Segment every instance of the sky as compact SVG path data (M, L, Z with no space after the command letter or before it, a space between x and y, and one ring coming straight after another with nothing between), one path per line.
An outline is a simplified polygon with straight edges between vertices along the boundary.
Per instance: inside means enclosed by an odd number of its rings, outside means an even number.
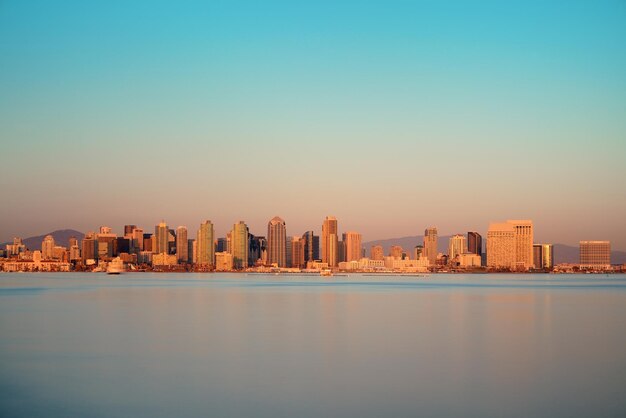
M123 224L137 224L150 231L162 218L171 226L186 225L194 232L203 219L211 219L220 237L239 219L247 222L253 234L265 235L268 221L277 214L286 221L289 236L312 229L319 233L325 215L337 216L340 231L357 230L368 240L421 234L427 226L437 226L441 235L476 230L485 234L490 221L533 219L537 242L575 244L580 240L611 239L613 248L626 250L626 7L625 1L379 1L201 1L156 1L58 2L0 0L0 242L68 227L88 232L106 224L121 233Z

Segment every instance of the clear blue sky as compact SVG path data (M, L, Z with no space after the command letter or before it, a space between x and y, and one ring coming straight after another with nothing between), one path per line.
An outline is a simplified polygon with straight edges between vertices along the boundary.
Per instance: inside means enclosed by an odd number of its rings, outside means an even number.
M286 219L289 235L319 228L325 215L338 216L341 230L359 230L367 240L417 234L435 224L443 235L474 229L485 233L489 220L534 219L538 241L574 243L582 239L611 239L615 248L626 248L626 1L418 2L414 1L212 2L105 1L43 2L3 0L0 9L0 241L68 227L86 231L108 224L119 231L123 223L136 223L148 229L163 218L173 227L184 223L194 232L202 219L212 219L220 236L238 219L247 220L253 233L265 234L267 221L276 214Z

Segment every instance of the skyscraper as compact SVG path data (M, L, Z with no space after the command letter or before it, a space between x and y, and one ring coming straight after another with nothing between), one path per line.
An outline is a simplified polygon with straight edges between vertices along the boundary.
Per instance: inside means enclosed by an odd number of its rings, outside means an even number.
M332 216L327 216L324 221L322 227L322 262L327 263L331 267L337 266L338 262L338 223L336 218Z
M462 254L467 253L467 241L465 235L457 234L449 238L448 261L452 262L455 257Z
M611 254L610 241L580 241L579 246L580 267L584 269L589 269L604 270L610 268L611 262L610 258Z
M155 235L154 233L155 241L155 246L153 249L153 253L159 254L164 253L168 253L169 230L166 223L163 221L156 226L155 227Z
M361 259L362 251L361 252L362 243L361 245L362 238L361 234L357 232L351 231L343 233L343 240L345 248L345 261L349 262L352 261L357 261Z
M42 259L47 260L48 260L53 258L53 252L55 245L55 241L53 236L51 235L47 235L42 242L41 250L42 258Z
M305 262L311 261L320 260L319 247L319 236L314 235L314 231L308 231L303 234L304 244L304 254Z
M482 256L482 239L481 235L477 232L471 231L467 233L467 237L468 253L476 254Z
M212 223L210 220L206 220L201 223L197 233L196 246L196 257L198 266L205 268L209 268L214 267L215 248L214 243L214 228Z
M188 229L184 226L179 226L176 231L176 251L177 261L183 264L188 262Z
M94 261L98 259L98 250L96 237L94 232L88 232L84 237L82 243L82 258L83 264L86 264L88 260L94 260Z
M240 221L234 224L231 233L231 249L233 256L233 264L235 269L242 269L248 267L248 228L244 221Z
M514 227L511 223L505 222L503 223L490 223L487 235L487 267L497 269L512 269L516 266L515 257L515 231Z
M515 268L518 270L527 270L533 268L534 265L533 260L533 247L534 241L533 224L531 220L510 220L506 221L513 225L515 232Z
M423 254L423 245L416 245L414 248L414 258L415 260L419 260Z
M372 245L370 251L370 258L373 260L383 260L384 258L384 250L382 246L380 245Z
M137 228L136 225L124 225L124 238L131 239L132 237L133 231Z
M304 254L305 242L304 238L301 238L297 236L291 237L291 266L289 267L304 268L305 266L305 259Z
M430 227L425 230L424 237L424 255L428 258L430 265L435 265L437 260L438 250L438 246L437 227Z
M404 248L403 250L402 246L397 245L393 245L390 249L389 256L394 258L394 259L398 260L402 259L402 253L404 252Z
M286 226L284 220L277 216L269 220L268 227L268 264L275 264L279 267L286 267L287 263L286 248Z

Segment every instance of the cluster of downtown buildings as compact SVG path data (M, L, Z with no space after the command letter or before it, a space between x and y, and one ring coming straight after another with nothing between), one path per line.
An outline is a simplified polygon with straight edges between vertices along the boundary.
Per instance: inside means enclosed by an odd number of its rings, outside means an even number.
M215 238L213 222L207 220L201 223L193 240L184 225L172 230L164 221L155 226L154 233L148 233L134 225L124 225L124 236L118 236L107 226L100 227L99 232L88 232L80 242L75 238L70 239L68 248L56 244L53 236L49 235L44 238L40 250L29 251L18 237L0 253L0 271L103 271L111 261L122 262L133 270L218 271L282 271L286 272L315 271L391 272L410 273L465 270L484 271L551 271L555 270L553 244L534 244L533 222L529 220L513 220L490 224L483 252L483 237L477 232L455 235L449 238L447 255L438 251L438 228L430 227L425 230L423 243L409 250L393 245L387 255L381 245L371 245L368 258L363 247L361 234L352 230L339 234L338 220L330 215L323 222L320 236L310 230L299 236L288 236L285 221L279 217L272 218L268 223L266 236L254 236L244 221L236 222L225 237ZM580 241L580 264L565 266L565 270L605 271L611 269L610 256L610 243L606 241Z

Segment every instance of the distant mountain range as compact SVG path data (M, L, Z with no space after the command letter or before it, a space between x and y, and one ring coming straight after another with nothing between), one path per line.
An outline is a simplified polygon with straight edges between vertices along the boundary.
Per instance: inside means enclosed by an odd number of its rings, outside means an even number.
M399 245L407 251L412 258L413 256L413 248L417 245L423 245L423 236L411 236L381 240L376 240L362 243L368 257L371 245L380 245L383 247L385 254L389 254L391 245ZM578 263L579 259L579 248L576 246L570 246L562 244L554 244L554 252L555 264L564 263ZM611 262L614 264L622 264L626 263L626 251L612 251L611 256ZM445 254L448 250L448 241L451 236L438 236L438 251ZM483 237L483 252L487 240Z
M371 245L380 245L383 247L385 254L389 254L391 245L399 245L407 251L412 258L413 254L413 248L419 244L423 244L423 235L418 235L380 240L376 240L362 243L368 257ZM41 243L46 235L52 235L58 245L67 247L69 242L69 238L76 237L79 241L83 239L84 235L82 232L71 229L62 229L38 236L30 237L23 240L28 249L33 250L41 249ZM579 255L579 248L576 246L570 246L562 244L554 244L554 250L555 264L562 263L578 263ZM612 264L626 264L626 251L612 251L611 260ZM438 236L438 250L443 253L447 253L447 247L450 236ZM6 244L9 244L13 242L0 243L0 248L5 248ZM483 248L487 240L483 239Z
M61 230L58 230L45 234L38 236L30 237L22 240L23 242L29 250L40 250L43 239L48 235L53 235L56 245L67 247L69 246L69 239L72 237L76 237L79 241L83 239L84 235L83 233L72 229L65 229ZM8 242L0 244L0 248L4 248L8 244L14 243L12 242Z

